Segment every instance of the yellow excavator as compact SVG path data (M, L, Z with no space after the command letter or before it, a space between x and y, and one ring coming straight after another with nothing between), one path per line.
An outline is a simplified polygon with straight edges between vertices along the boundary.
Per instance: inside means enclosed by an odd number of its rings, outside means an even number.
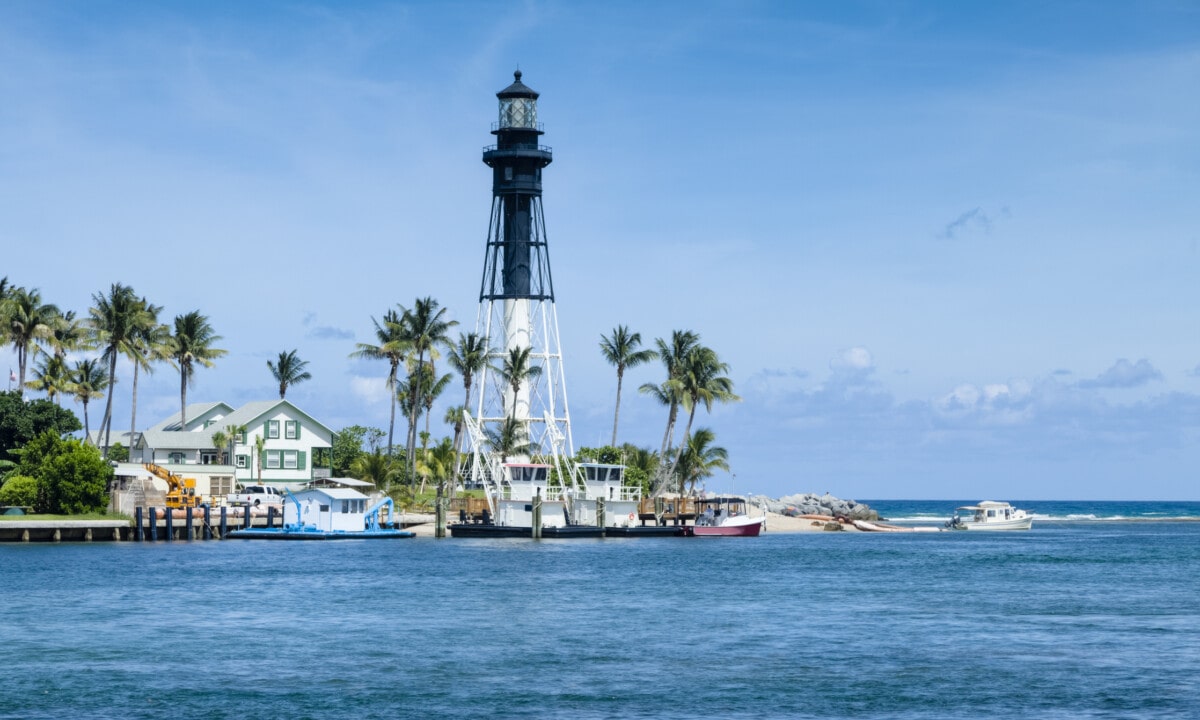
M174 509L193 507L200 507L202 503L202 497L196 494L196 484L195 479L181 477L158 465L151 463L143 463L144 467L151 473L167 482L168 488L165 498L166 507Z

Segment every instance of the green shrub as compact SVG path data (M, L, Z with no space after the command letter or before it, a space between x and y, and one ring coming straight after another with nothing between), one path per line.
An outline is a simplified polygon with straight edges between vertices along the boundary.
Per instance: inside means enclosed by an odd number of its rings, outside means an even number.
M36 501L38 489L38 481L33 477L21 475L10 475L0 488L0 505L33 506Z

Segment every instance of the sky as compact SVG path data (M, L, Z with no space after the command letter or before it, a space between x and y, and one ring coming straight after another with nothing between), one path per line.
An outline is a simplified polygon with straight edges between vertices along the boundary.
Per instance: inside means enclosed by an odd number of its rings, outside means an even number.
M289 390L287 398L334 430L354 424L387 428L386 364L347 357L387 310L432 295L466 331L474 328L491 201L491 175L481 161L501 91L518 68L535 91L554 162L544 173L544 206L575 446L598 446L610 441L616 376L599 352L599 337L624 323L651 345L677 329L692 330L727 363L741 401L696 416L728 451L730 467L707 480L707 488L779 496L810 491L857 499L1200 499L1200 288L1200 6L1189 2L544 2L4 2L0 9L0 275L84 316L94 296L120 281L164 308L163 320L197 309L208 316L229 355L196 375L188 400L240 403L278 396L266 362L294 348L314 378ZM621 441L658 448L667 412L635 387L663 379L660 364L629 369L621 404ZM179 410L178 374L164 366L139 382L139 426ZM129 426L129 368L119 368L114 428ZM434 435L451 434L439 419L463 392L457 383L434 408ZM0 361L17 368L11 346Z

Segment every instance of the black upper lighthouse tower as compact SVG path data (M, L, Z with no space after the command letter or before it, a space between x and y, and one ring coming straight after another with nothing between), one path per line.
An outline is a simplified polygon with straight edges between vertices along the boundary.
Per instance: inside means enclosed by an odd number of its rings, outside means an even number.
M569 418L542 201L542 172L552 161L552 149L540 143L543 131L537 112L539 94L522 82L522 73L517 70L512 84L497 93L500 114L491 131L497 142L483 149L483 162L492 169L493 198L475 332L487 343L488 361L478 377L479 399L470 410L476 421L471 439L478 449L484 433L507 422L516 425L535 453L556 456L572 453ZM521 361L533 371L517 371Z

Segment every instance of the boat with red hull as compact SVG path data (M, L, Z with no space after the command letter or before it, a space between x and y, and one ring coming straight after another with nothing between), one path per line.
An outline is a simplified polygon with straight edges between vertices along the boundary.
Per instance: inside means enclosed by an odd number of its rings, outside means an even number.
M693 536L758 536L765 526L765 515L757 516L749 516L745 499L737 496L718 496L710 498L704 498L696 500L698 513L694 526L688 529Z

